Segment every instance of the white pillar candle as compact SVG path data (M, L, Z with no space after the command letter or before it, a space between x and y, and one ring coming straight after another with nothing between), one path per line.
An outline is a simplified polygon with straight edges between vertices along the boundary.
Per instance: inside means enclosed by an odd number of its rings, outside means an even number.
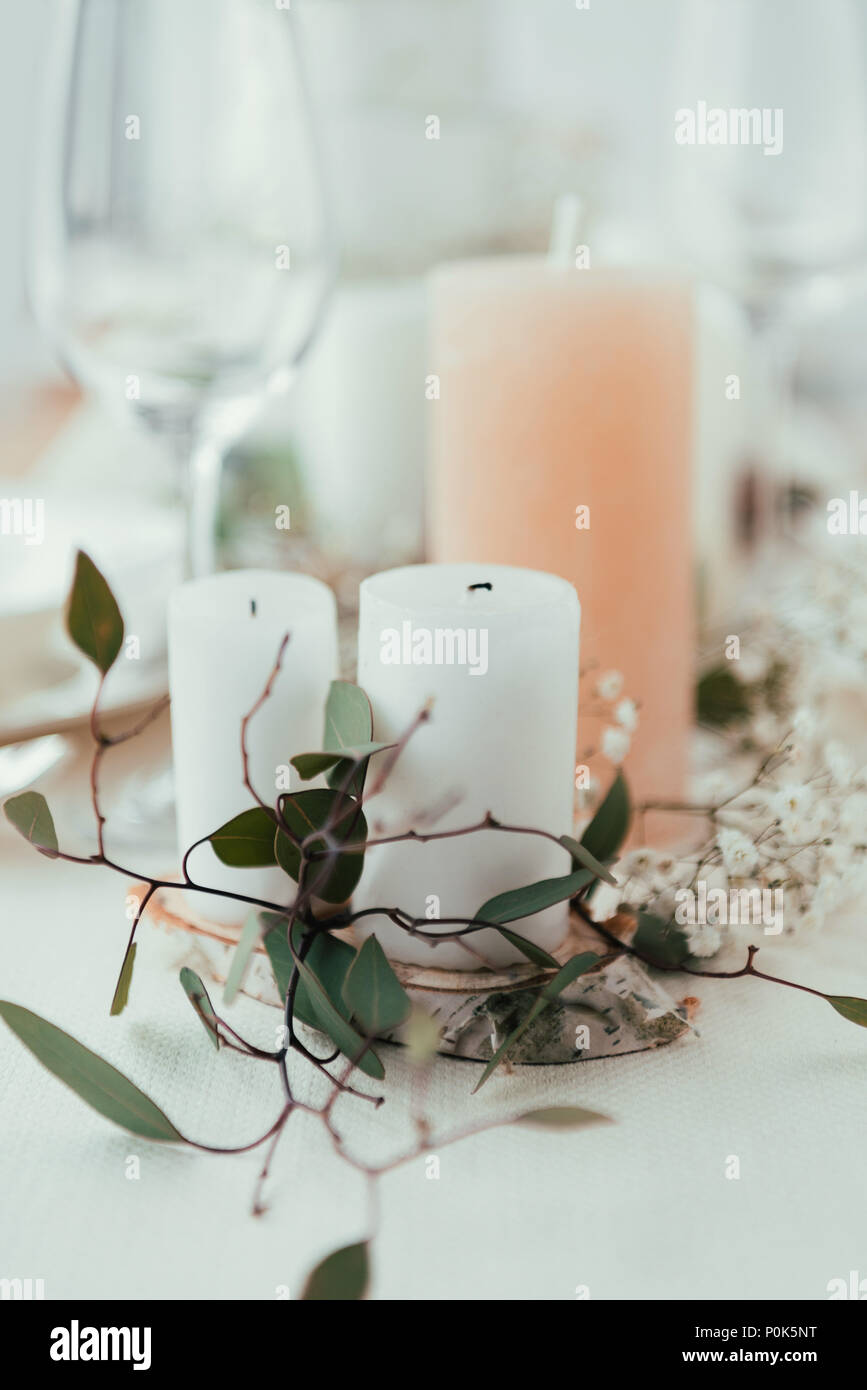
M331 590L320 581L300 574L260 571L235 571L192 581L177 588L169 600L168 629L172 731L179 853L255 803L242 783L241 722L257 701L273 668L283 635L291 634L271 695L249 723L247 741L251 783L265 802L274 804L280 790L299 788L294 769L287 787L289 758L322 747L325 705L331 680L337 675L336 604ZM192 852L188 866L191 878L206 886L282 903L291 900L292 886L280 869L235 869L221 864L208 843ZM237 923L246 915L247 908L226 898L189 894L197 909L215 921Z
M477 822L489 812L501 822L542 829L558 836L572 832L578 683L579 602L573 585L547 573L495 565L456 563L404 567L375 575L361 584L358 681L372 702L375 739L388 742L399 738L425 703L433 699L431 718L413 733L384 786L367 808L373 839L380 821L385 835L410 828L447 830ZM485 830L469 836L418 844L405 842L369 848L353 907L398 907L419 918L430 917L429 930L446 933L453 929L435 918L474 917L487 900L500 893L571 871L566 851L544 838ZM395 959L449 969L471 969L524 959L495 930L483 930L465 939L483 961L455 941L432 946L409 935L383 915L359 920L359 934L375 933L385 951ZM561 944L568 927L566 902L514 923L513 929L549 951ZM422 824L425 810L438 806L454 791L462 798L432 826ZM376 776L376 758L368 782Z

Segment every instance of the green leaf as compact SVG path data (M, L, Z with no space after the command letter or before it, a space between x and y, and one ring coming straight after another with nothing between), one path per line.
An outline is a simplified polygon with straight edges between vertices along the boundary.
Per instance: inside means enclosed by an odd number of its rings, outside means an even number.
M43 1065L79 1095L82 1099L105 1117L130 1132L151 1140L166 1142L187 1142L159 1108L135 1085L102 1058L88 1049L64 1031L27 1009L6 1001L0 1001L0 1016Z
M348 972L343 987L343 997L354 1019L360 1026L366 1037L378 1037L392 1031L407 1019L411 1009L411 1003L375 936L370 936L364 942Z
M825 995L824 997L839 1014L848 1020L862 1027L867 1027L867 999L850 996L839 996Z
M442 1028L430 1014L414 1005L404 1032L404 1038L410 1062L415 1065L425 1065L437 1052L442 1034Z
M316 975L334 1007L349 1022L350 1010L344 999L344 986L347 974L356 958L357 952L349 943L324 932L318 933L305 958ZM316 1011L310 998L304 980L300 978L295 998L295 1015L315 1028L321 1028ZM292 936L293 944L298 950L304 930L303 923L294 923Z
M253 807L232 818L208 838L219 860L228 866L241 868L252 867L271 867L277 862L275 847L277 828L274 820L262 807Z
M365 1241L335 1251L315 1267L308 1278L301 1296L302 1301L351 1301L364 1299L370 1278L368 1247Z
M575 979L588 971L598 963L599 956L589 951L571 958L545 986L523 1020L504 1041L486 1066L479 1081L473 1089L473 1094L477 1093L545 1008Z
M28 791L5 800L4 812L10 822L28 842L48 857L56 857L58 853L58 843L53 819L46 800L39 792Z
M617 886L617 881L606 866L599 862L586 846L579 842L569 835L562 835L559 842L572 854L573 868L583 867L591 870L593 874L611 886Z
M557 998L562 991L577 978L591 970L598 962L600 958L598 954L591 952L583 952L569 959L552 979L543 988L541 992L543 998L549 1002Z
M749 690L735 675L728 664L708 671L699 680L696 689L696 715L698 723L716 728L723 728L742 721L749 717L752 707Z
M338 752L317 752L300 754L290 759L291 765L295 767L301 779L307 781L328 771L344 761L361 761L378 752L396 746L393 744L368 742L348 750L346 756ZM348 768L341 782L337 778L330 784L335 787L341 785L348 775Z
M310 1003L318 1021L316 1026L327 1035L347 1058L366 1074L376 1079L382 1079L385 1074L381 1061L352 1027L329 996L322 982L310 966L293 951L295 963L307 988Z
M686 933L681 930L672 922L667 922L655 915L640 911L637 916L637 928L630 944L635 950L639 951L651 961L666 966L676 966L685 962L690 954Z
M228 1005L233 1002L243 982L247 967L261 935L261 926L258 912L254 910L247 915L237 944L233 954L223 991L223 1002Z
M124 634L123 620L115 598L105 578L85 552L78 550L75 572L66 610L66 623L69 636L81 652L92 661L103 674L107 673L114 663L122 647Z
M301 841L325 825L339 807L339 812L329 833L332 843L328 858L318 859L309 864L306 881L317 897L332 904L344 903L350 897L360 878L364 861L363 847L343 853L334 847L347 842L362 846L367 837L367 823L358 803L331 790L323 788L288 794L281 798L281 809L284 819L297 840ZM277 862L293 880L297 881L301 860L300 849L288 836L282 835L277 842ZM311 840L307 853L329 849L323 838Z
M598 1112L571 1106L562 1106L539 1109L521 1114L512 1122L524 1126L548 1129L576 1129L602 1123L611 1123L610 1117Z
M119 1016L124 1010L127 1004L132 980L137 944L136 942L132 942L126 951L110 1008L110 1016Z
M581 837L581 843L597 862L613 859L619 851L629 827L631 811L627 785L622 772L618 772L607 794Z
M217 1027L217 1017L206 988L197 973L188 967L183 967L179 975L180 983L201 1020L213 1046L219 1051L220 1047L220 1039Z
M497 926L500 935L519 951L532 963L547 968L559 968L559 962L545 950L526 938L502 926Z
M346 754L326 774L327 783L333 788L345 788L351 795L361 797L368 765L366 758L352 774L351 751L372 742L373 736L373 721L370 703L364 691L352 682L332 681L326 705L324 739L324 750Z
M582 868L562 877L545 880L497 895L484 904L475 915L474 919L496 925L506 923L532 915L546 908L570 898L595 877L591 870Z
M349 1010L343 999L343 986L347 972L356 956L355 950L347 943L325 932L317 935L306 957L334 1007L349 1020ZM294 956L288 944L286 920L269 913L262 913L260 919L266 928L264 943L280 995L284 1000L288 991L294 966ZM304 979L300 977L295 994L293 1017L322 1032L322 1024L310 998ZM293 943L297 952L304 930L303 924L295 923L293 927Z
M325 713L324 748L329 751L346 752L371 741L373 732L373 721L370 703L364 691L356 684L336 679L331 683Z

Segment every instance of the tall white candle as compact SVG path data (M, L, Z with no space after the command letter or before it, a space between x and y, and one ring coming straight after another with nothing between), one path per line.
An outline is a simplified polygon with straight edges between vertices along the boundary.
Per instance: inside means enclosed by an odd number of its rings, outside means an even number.
M291 634L280 672L268 699L248 725L249 770L252 784L263 800L272 805L281 789L286 789L290 757L322 747L324 712L330 682L337 674L336 604L331 590L320 581L300 574L260 571L235 571L188 582L173 592L169 602L168 628L172 731L179 845L181 856L188 847L255 803L244 788L240 736L241 722L263 691L285 633ZM189 876L206 886L274 901L289 901L292 888L280 869L233 869L219 863L209 843L190 854ZM247 908L226 898L189 895L196 908L214 920L228 923L242 921ZM292 769L291 790L300 786Z
M558 577L531 570L484 564L435 564L405 567L376 575L361 584L358 681L371 700L376 740L397 740L426 702L433 699L431 719L412 735L381 792L369 802L369 822L381 822L386 834L422 826L423 813L458 792L461 800L427 829L447 830L477 822L489 811L501 822L542 829L559 836L571 832L578 687L579 602L573 586ZM570 872L565 851L543 838L486 830L474 835L419 844L406 842L369 848L353 906L401 908L418 918L430 917L429 930L444 933L455 930L435 918L474 917L486 901L499 893ZM455 941L430 947L381 915L357 923L362 936L374 931L385 951L396 959L450 969L469 969L523 959L497 932L486 929L465 939L483 961ZM568 910L565 903L515 923L513 929L551 951L566 935Z

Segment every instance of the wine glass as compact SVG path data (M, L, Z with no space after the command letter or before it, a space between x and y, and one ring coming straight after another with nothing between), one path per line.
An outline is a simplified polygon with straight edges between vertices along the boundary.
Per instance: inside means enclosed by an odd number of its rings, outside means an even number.
M215 530L222 459L261 408L269 392L288 387L322 317L336 267L330 214L293 14L273 0L67 0L57 7L35 199L30 286L36 315L74 377L94 391L114 412L134 416L169 445L179 461L187 498L187 572L197 576L215 569Z
M682 0L672 111L719 110L746 114L726 129L717 127L714 144L705 123L706 143L672 144L674 228L676 237L697 268L734 293L744 305L753 326L757 368L763 381L760 413L754 427L759 467L747 495L760 502L759 522L789 525L791 501L797 494L785 452L798 331L817 314L833 307L863 274L867 218L867 88L860 18L853 0L711 0Z

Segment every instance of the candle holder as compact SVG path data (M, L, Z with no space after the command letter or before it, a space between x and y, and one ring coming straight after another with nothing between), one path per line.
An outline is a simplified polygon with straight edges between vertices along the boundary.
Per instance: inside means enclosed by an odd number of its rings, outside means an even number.
M559 1065L626 1055L664 1046L689 1032L694 1000L676 1002L634 957L618 954L602 958L597 968L573 981L526 1033L510 1059L517 1065ZM391 961L391 967L411 1000L433 1018L442 1031L437 1051L442 1055L488 1063L506 1036L530 1012L545 976L529 962L494 970L457 971ZM189 894L166 887L151 897L144 914L158 931L185 936L184 949L175 964L193 968L218 985L225 984L241 931L190 910ZM265 950L260 943L250 955L240 992L280 1011L284 1005ZM562 964L581 951L598 947L598 937L572 912L569 935L553 956ZM382 1040L399 1044L406 1040L405 1025L382 1034ZM333 934L357 948L352 927ZM143 900L147 885L139 885L135 894Z

